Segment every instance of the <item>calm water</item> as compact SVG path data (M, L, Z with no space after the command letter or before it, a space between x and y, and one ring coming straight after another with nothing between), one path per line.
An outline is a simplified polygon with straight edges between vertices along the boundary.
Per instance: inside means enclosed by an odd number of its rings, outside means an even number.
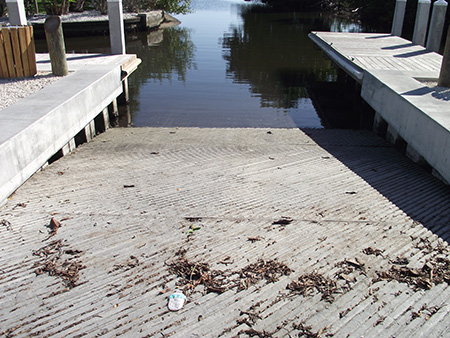
M150 126L243 127L307 127L320 128L324 125L317 113L307 89L308 81L323 80L334 81L336 72L315 48L306 35L313 29L328 29L334 23L315 14L255 13L251 10L254 6L240 0L193 1L194 13L177 17L182 21L181 25L165 30L153 39L150 46L130 46L129 52L137 53L143 61L144 68L130 80L130 89L133 93L130 105L133 126Z
M154 32L127 34L127 53L136 53L143 62L129 80L131 101L129 106L132 126L157 126L172 127L185 126L208 127L277 127L288 128L303 127L312 128L335 127L320 105L321 84L327 84L327 101L334 96L339 102L340 96L334 94L332 85L336 79L336 71L315 47L306 35L312 30L333 31L360 31L359 25L316 13L267 13L257 9L254 4L240 0L192 0L193 13L175 16L183 23L177 26ZM87 52L105 52L109 43L108 36L66 40L66 51ZM341 109L344 114L347 108L328 102L328 106Z

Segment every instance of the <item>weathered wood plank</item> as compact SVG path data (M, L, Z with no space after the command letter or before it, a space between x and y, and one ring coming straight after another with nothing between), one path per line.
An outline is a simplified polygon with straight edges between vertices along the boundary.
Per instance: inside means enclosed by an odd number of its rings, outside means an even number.
M22 63L23 68L23 72L25 77L33 75L35 75L30 73L30 65L27 51L28 47L26 39L26 28L24 29L20 29L18 30L19 42L20 52Z
M4 38L3 31L4 30L0 29L0 77L4 78L8 77L8 67L6 59L6 55L4 47Z
M19 40L18 29L15 27L11 27L13 28L10 28L11 41L11 45L13 53L14 63L17 77L24 77L24 74L22 62L22 56L20 48L20 44Z
M33 75L37 73L36 59L35 42L34 44L33 28L32 26L28 26L26 30L26 40L28 47L27 52L30 65L30 75Z
M10 33L9 29L2 29L3 34L4 38L5 53L7 65L8 75L8 77L16 77L16 74L14 66L14 61L12 51L10 47L9 47L11 44L11 40Z

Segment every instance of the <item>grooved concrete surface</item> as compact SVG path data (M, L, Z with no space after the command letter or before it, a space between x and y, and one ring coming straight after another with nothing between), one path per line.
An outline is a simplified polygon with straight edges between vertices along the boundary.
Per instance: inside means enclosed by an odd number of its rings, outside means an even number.
M447 259L450 217L450 189L385 144L383 140L365 131L276 129L129 128L112 129L36 174L20 188L0 210L0 327L4 337L114 337L294 337L315 334L338 337L445 337L450 333L449 290L447 283L435 283L427 290L395 280L377 278L401 260L412 276L428 262ZM179 312L167 310L167 298L182 279L169 270L169 264L180 261L180 249L184 249L192 270L206 262L219 280L238 280L239 285L222 293L208 292L202 284L186 290L189 300ZM288 275L272 273L275 281L239 279L237 273L260 259L282 263L292 270ZM287 288L290 283L312 272L336 283L328 299L307 282L308 291L304 296ZM61 273L64 264L80 268L71 271L72 284ZM62 223L53 233L49 226L52 218ZM48 263L60 266L52 273Z

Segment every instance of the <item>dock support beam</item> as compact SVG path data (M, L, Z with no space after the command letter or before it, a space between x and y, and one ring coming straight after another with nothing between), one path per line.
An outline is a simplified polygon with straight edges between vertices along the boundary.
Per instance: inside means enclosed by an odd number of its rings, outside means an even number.
M429 15L431 4L431 0L419 0L417 10L415 23L412 41L414 43L425 47L425 43L428 23Z
M23 0L6 0L7 7L9 19L9 23L14 26L22 26L27 25L26 13L25 12L24 4Z
M123 16L123 11L122 0L107 0L108 11L109 25L109 29L111 49L111 54L126 54L125 43L124 25Z
M448 3L444 0L438 0L433 4L433 8L428 36L426 45L426 49L434 52L438 52L440 48L446 15Z
M401 36L402 32L405 13L407 0L397 0L396 3L393 21L392 27L391 34L397 36Z

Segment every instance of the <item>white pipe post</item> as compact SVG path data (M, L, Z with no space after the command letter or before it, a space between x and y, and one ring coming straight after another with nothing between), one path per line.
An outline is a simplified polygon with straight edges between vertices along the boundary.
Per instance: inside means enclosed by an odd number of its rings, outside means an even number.
M392 26L391 34L395 36L401 36L402 32L405 13L407 0L396 0L395 10L394 15Z
M445 0L439 0L434 3L433 8L428 36L426 45L426 49L430 51L437 52L439 51L441 43L443 32L446 15L447 8L448 4Z
M14 26L23 26L27 25L27 21L26 16L24 4L23 0L6 0L7 7L9 20L9 23Z
M124 25L123 16L123 11L122 0L107 0L108 13L109 23L109 29L111 49L111 54L126 54L125 43Z
M428 23L429 15L431 4L431 0L419 0L417 10L412 42L419 45L425 46L425 43Z

